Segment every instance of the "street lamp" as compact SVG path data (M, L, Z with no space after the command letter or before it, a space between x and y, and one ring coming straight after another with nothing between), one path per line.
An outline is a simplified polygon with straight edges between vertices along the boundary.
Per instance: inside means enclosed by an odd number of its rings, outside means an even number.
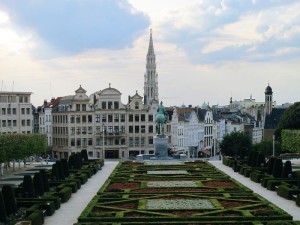
M101 141L103 141L102 154L102 159L104 159L105 149L105 126L103 123L102 136L103 140Z
M275 135L273 133L273 157L275 157Z

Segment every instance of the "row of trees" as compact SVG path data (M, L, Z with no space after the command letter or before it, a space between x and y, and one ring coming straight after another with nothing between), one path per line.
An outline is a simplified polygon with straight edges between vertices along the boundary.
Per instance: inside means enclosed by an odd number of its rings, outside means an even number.
M34 155L39 155L47 150L47 140L45 135L39 134L20 134L15 133L11 134L0 134L0 163L1 173L3 172L2 169L2 163L4 163L17 160L24 160L28 157Z

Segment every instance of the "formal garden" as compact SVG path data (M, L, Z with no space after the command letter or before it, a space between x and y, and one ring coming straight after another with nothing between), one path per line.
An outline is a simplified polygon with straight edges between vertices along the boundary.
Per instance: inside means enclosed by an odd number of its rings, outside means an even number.
M166 160L162 161L136 162L128 161L120 162L109 178L93 198L79 217L77 225L87 225L104 224L108 225L135 224L176 224L193 225L197 224L216 225L235 224L244 225L257 224L255 225L280 224L300 224L292 218L289 214L250 190L213 166L207 162L203 161L187 162Z

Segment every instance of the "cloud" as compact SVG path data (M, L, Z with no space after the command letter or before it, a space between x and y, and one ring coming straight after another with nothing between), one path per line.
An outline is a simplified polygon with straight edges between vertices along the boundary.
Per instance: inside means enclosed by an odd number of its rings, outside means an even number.
M114 1L108 0L53 0L49 1L45 0L26 0L22 1L16 0L0 1L0 9L7 12L13 24L26 31L30 30L33 34L32 38L39 40L39 44L49 50L66 54L76 54L86 50L103 48L116 49L124 48L132 45L133 40L142 33L149 27L149 18L144 14L134 10L131 5L124 0L118 0Z
M181 49L185 51L190 60L194 64L218 64L232 60L261 61L287 60L295 58L299 58L300 42L299 43L300 29L299 25L300 19L300 2L295 0L269 0L243 1L239 0L217 1L203 0L201 3L173 12L171 17L160 25L160 30L163 30L164 34L163 41L168 41L175 44Z

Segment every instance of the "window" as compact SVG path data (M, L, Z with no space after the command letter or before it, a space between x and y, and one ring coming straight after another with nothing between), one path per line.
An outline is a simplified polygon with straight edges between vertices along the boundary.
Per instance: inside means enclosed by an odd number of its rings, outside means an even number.
M75 127L71 127L71 135L74 135L75 133Z
M22 120L21 122L22 126L25 126L25 120Z
M148 115L148 121L153 121L153 115Z
M114 132L115 134L119 134L119 127L118 126L114 126Z
M133 126L129 126L129 133L133 133Z
M81 139L79 137L76 141L77 143L77 147L80 147L81 145Z
M102 122L106 122L106 118L107 116L106 115L102 115Z
M108 109L112 109L112 102L110 101L108 101Z
M87 132L87 128L86 127L82 127L82 134L86 134Z
M144 146L145 144L145 138L143 137L141 137L141 141L140 142L141 146Z
M141 114L141 121L145 121L145 114Z
M108 122L112 122L113 120L113 116L114 115L110 114L108 116Z
M115 100L114 105L114 109L118 109L119 107L119 102L116 102Z
M16 108L13 108L13 115L16 115Z
M92 126L89 126L88 129L88 133L91 134L93 133L93 129Z
M11 127L12 123L11 125L11 120L7 120L7 126L10 127Z
M135 146L139 146L140 140L139 142L139 137L135 137Z
M125 114L121 114L121 122L125 122Z
M139 109L139 103L137 102L135 102L135 109Z
M79 127L76 128L77 134L80 134L81 132L81 128Z
M135 126L135 133L139 133L139 126Z
M115 139L115 143L113 144L118 145L119 145L119 139Z
M73 115L71 115L70 121L71 123L75 123L75 116Z
M6 115L6 108L2 108L2 115Z
M75 139L73 138L71 138L71 146L75 146Z
M92 123L92 115L88 115L88 123Z
M106 109L106 102L103 101L102 104L102 109Z
M149 137L148 142L149 144L153 144L153 137Z
M108 126L108 132L109 134L113 134L113 126Z
M86 104L82 104L82 111L86 111Z
M141 125L141 133L145 133L145 125Z
M7 114L10 115L11 113L11 108L7 108Z
M85 148L87 145L87 140L88 139L84 138L82 140L82 144Z
M13 120L13 126L16 127L17 125L16 120Z
M81 119L80 115L77 115L76 118L76 123L80 123L80 119Z
M28 103L28 96L24 96L24 102L27 103Z
M133 122L133 115L131 114L129 114L129 122Z
M19 96L19 102L22 103L23 101L23 96Z
M122 137L121 141L121 145L125 145L126 142L124 137L123 139Z
M114 122L119 122L119 114L114 114Z
M129 146L132 147L133 147L133 137L129 137Z
M30 113L30 108L26 108L26 114L29 115Z
M93 145L93 141L92 138L89 138L88 141L88 145L91 146Z
M28 118L27 122L27 126L30 126L30 120Z
M100 134L101 132L100 126L97 126L96 129L96 134Z
M135 122L139 122L139 114L135 114Z
M96 146L100 146L101 144L101 139L100 138L96 138Z
M82 115L82 123L86 123L86 115Z
M76 111L80 111L80 104L76 104Z
M98 113L96 116L96 122L100 122L100 119L101 117Z
M123 133L125 133L125 126L121 126L120 128L120 132Z
M149 125L148 130L149 128L149 133L153 133L153 125Z

